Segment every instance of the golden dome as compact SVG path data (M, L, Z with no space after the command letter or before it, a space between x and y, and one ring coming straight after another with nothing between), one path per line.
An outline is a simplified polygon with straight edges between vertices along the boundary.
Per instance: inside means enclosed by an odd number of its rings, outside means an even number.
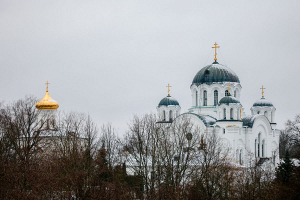
M59 106L58 102L51 98L51 97L48 92L48 84L49 84L47 81L47 88L45 96L39 101L36 104L36 108L39 109L57 109Z
M39 101L36 104L36 108L39 109L57 109L59 106L58 102L51 98L51 97L48 92L47 90L46 93L44 97Z

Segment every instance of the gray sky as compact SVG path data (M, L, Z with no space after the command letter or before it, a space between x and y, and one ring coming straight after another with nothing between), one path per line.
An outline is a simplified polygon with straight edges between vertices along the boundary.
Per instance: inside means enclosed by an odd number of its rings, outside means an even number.
M221 46L218 56L219 63L224 64L236 72L243 86L241 100L247 114L250 114L250 108L255 101L261 97L261 85L266 86L265 95L276 107L276 120L279 128L283 128L285 121L299 113L300 83L299 73L300 43L300 1L277 1L273 0L231 1L195 1L189 0L181 1L175 0L123 1L81 1L77 0L67 1L6 1L0 0L0 64L1 68L0 79L0 100L7 102L22 98L27 94L32 94L41 99L45 93L45 81L50 81L49 94L61 104L59 110L84 112L90 114L99 125L110 121L117 129L121 136L127 128L127 124L134 114L156 112L156 107L160 100L167 95L167 83L171 85L171 95L178 100L184 113L191 105L190 86L195 75L202 67L213 62L213 45L216 41Z

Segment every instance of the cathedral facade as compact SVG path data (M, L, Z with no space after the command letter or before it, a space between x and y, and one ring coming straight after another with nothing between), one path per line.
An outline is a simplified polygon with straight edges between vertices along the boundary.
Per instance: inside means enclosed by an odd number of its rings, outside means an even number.
M202 68L195 76L190 87L192 100L192 104L187 113L180 113L181 109L179 102L168 94L168 96L162 99L157 107L157 112L160 123L164 123L170 126L178 119L185 117L190 118L192 122L202 129L203 132L210 133L215 132L228 146L231 149L232 155L237 163L243 166L248 166L250 158L254 158L261 163L271 163L274 165L279 162L279 157L278 152L280 131L276 129L276 124L275 115L276 109L272 103L264 97L263 86L262 89L262 97L255 102L251 108L251 115L246 115L243 107L240 101L242 87L239 79L235 72L226 66L217 62L216 53L217 44L215 44L215 58L213 63Z

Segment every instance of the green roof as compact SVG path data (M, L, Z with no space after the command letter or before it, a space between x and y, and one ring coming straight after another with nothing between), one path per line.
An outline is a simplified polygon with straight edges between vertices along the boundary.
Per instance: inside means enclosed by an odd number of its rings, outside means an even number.
M174 98L169 95L168 96L162 99L159 103L158 107L163 106L178 105L179 105L178 101Z
M258 106L267 106L272 107L273 105L271 102L263 97L262 98L256 101L253 105L253 107Z
M219 62L215 62L202 68L195 76L191 85L196 84L197 86L204 83L209 84L211 84L215 82L235 82L240 83L238 76L236 75L234 71L224 65L217 63Z
M240 101L236 98L230 95L228 96L226 96L222 98L219 102L219 105L224 104L229 105L231 103L240 103Z

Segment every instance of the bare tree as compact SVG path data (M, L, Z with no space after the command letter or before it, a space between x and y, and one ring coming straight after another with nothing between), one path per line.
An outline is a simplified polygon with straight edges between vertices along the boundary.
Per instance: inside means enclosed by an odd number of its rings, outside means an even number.
M107 124L102 125L101 130L101 134L99 140L100 144L99 145L100 147L105 149L106 153L106 158L108 166L111 168L117 165L117 164L121 164L121 157L120 159L121 153L120 155L121 151L120 139L117 135L115 128L113 127L111 123L107 123Z

